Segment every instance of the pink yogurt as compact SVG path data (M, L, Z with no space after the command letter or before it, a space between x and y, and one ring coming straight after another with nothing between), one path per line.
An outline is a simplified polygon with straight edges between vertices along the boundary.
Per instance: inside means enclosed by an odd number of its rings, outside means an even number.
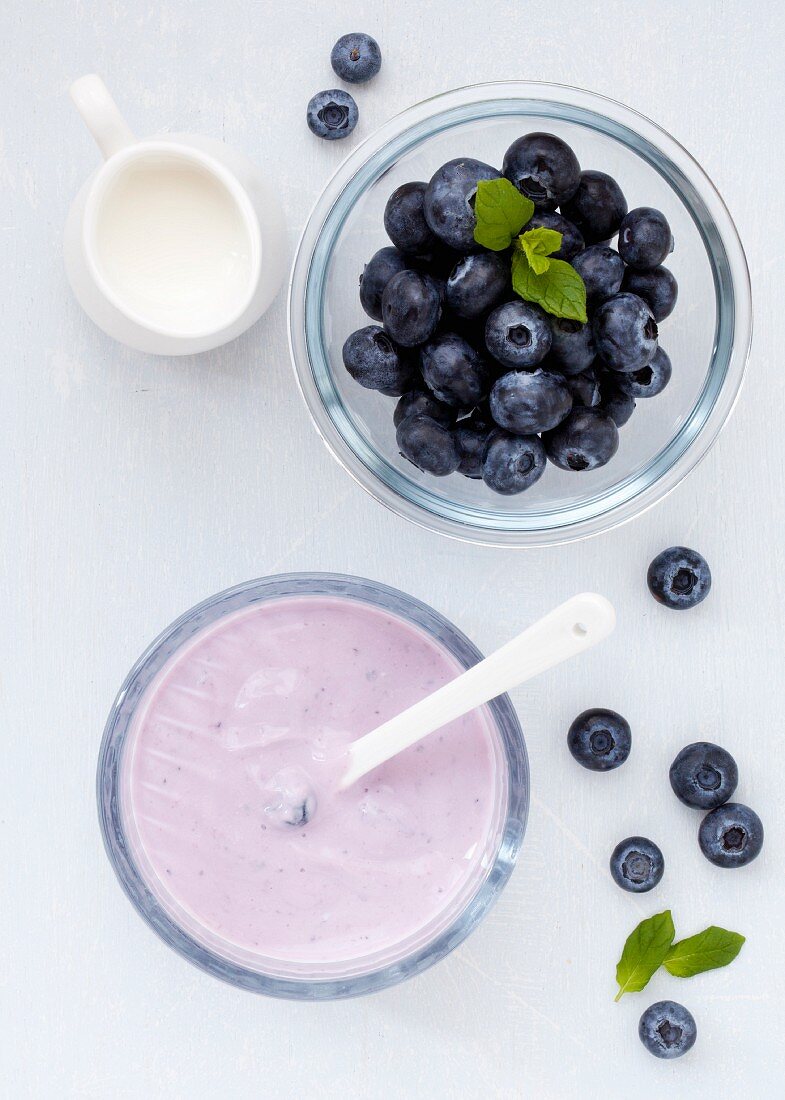
M495 856L506 791L502 750L485 710L464 717L388 762L344 793L335 789L346 745L460 673L457 661L427 634L394 615L360 601L338 597L295 596L256 605L220 619L175 653L149 688L131 726L126 808L131 842L151 889L192 935L233 958L281 973L327 973L337 965L374 965L401 957L448 925L479 886ZM271 777L282 774L305 775L318 800L310 821L303 825L281 824L271 810Z

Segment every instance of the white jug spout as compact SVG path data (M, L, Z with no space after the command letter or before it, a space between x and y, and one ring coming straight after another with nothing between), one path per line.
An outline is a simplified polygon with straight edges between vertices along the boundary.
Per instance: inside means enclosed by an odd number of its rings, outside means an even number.
M96 74L88 74L75 81L70 88L70 96L81 116L106 160L125 146L135 143L136 139L130 128L125 121L101 77Z

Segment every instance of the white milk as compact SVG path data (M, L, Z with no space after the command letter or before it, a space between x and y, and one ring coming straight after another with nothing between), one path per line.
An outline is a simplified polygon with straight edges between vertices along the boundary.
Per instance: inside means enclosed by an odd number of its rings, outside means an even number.
M109 184L96 214L95 247L99 270L122 307L138 315L146 325L174 333L194 333L215 330L231 320L249 296L252 273L251 246L246 222L235 200L223 183L200 165L184 157L161 153L129 162Z

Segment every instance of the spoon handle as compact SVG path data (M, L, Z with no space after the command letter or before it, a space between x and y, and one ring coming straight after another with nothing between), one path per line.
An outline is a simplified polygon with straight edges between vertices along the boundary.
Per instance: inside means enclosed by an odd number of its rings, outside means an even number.
M503 693L574 656L584 652L607 637L615 627L616 619L614 608L606 598L597 594L584 593L566 601L495 652L408 709L352 743L348 752L349 760L339 787L343 790L361 777L434 731Z

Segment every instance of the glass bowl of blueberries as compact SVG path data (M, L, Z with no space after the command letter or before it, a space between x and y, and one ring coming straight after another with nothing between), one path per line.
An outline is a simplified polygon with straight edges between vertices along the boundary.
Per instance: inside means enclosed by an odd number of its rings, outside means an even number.
M602 532L637 515L664 497L705 455L731 412L740 389L751 339L751 298L747 263L734 223L713 184L689 153L662 129L626 106L582 90L544 83L504 82L457 89L418 104L392 119L348 156L319 198L302 235L292 272L289 303L290 342L297 379L317 429L334 456L374 498L421 526L467 541L500 546L548 546Z

